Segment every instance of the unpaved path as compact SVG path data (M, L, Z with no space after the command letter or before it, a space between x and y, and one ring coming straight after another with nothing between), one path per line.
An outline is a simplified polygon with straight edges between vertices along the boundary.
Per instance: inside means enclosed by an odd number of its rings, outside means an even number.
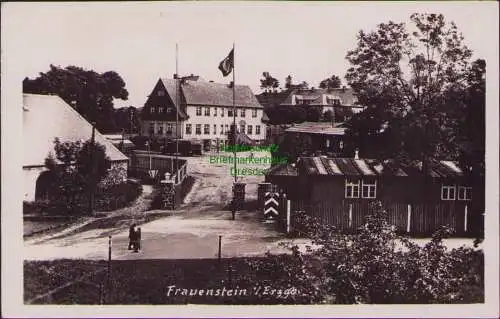
M212 258L217 256L219 236L222 236L222 257L262 255L268 251L279 252L286 251L278 244L284 241L284 235L277 231L275 225L262 223L260 212L239 212L235 221L231 220L231 213L224 209L232 196L232 184L235 178L230 175L230 165L221 164L217 165L210 164L208 156L188 159L188 173L197 180L178 211L171 212L169 216L141 225L143 250L139 253L133 253L127 250L129 220L125 220L120 225L82 231L69 230L46 237L25 242L25 259L85 258L90 259L107 259L108 249L108 236L112 234L112 258L128 259L143 258ZM257 183L264 181L264 176L247 176L241 179L246 183L246 201L256 200L257 195ZM141 214L136 211L137 205L130 209L130 216L137 219ZM265 156L265 153L257 154L254 156ZM238 154L238 156L248 156L248 154Z

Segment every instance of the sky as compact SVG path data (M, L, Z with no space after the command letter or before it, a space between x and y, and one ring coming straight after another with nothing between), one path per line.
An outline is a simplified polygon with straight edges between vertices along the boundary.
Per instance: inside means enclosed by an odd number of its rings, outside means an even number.
M178 70L181 75L197 74L206 80L227 83L232 80L232 75L224 78L218 69L219 64L235 43L235 83L248 85L258 94L262 72L268 71L283 84L286 76L290 74L295 82L307 81L311 86L318 86L320 81L334 74L343 78L348 67L345 57L348 51L356 47L356 34L362 29L366 31L374 30L377 24L391 20L397 22L409 22L409 15L414 12L443 13L448 20L455 21L465 37L465 42L475 53L475 58L491 55L491 46L485 45L485 31L496 29L497 13L488 5L466 2L426 3L396 2L387 3L303 2L150 2L74 3L17 3L2 4L2 37L8 35L3 47L14 53L6 59L22 59L21 77L36 77L38 73L48 71L50 64L61 66L75 65L100 72L114 70L122 76L129 92L129 101L115 100L115 107L132 105L141 108L159 77L171 77L176 71L176 42L178 46Z

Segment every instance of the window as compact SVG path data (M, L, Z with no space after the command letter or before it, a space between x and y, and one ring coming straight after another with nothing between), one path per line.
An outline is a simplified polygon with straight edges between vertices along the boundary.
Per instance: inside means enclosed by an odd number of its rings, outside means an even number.
M362 181L362 197L365 198L376 198L376 181L370 182Z
M158 127L158 130L157 131L158 135L163 135L163 126L161 123Z
M444 200L455 200L456 194L455 196L456 189L455 185L443 185L441 189L441 199Z
M253 129L252 125L248 125L247 130L247 131L249 135L252 134Z
M260 125L256 125L255 135L256 133L256 135L260 135L261 128Z
M163 113L164 108L162 107L158 107L158 113Z
M206 116L210 116L210 108L209 107L205 107L205 110L204 115Z
M243 107L240 111L240 115L241 117L245 117L246 115L245 110Z
M210 125L208 124L204 124L204 133L205 135L209 135L210 134L209 130L210 132Z
M157 95L160 96L164 96L165 94L166 93L162 90L158 90L158 91Z
M224 125L221 124L220 127L220 135L223 135L224 133Z
M229 126L227 123L225 126L225 131L228 132L229 132Z
M173 132L173 124L171 123L167 123L166 133L169 135L171 135Z
M217 126L215 123L213 126L213 134L216 135L217 133Z
M241 133L245 133L245 125L243 124L241 125L240 126L240 131Z
M228 109L228 117L232 117L233 115L233 110L232 109Z
M201 135L201 124L196 124L195 130L195 134L197 135Z
M343 146L343 141L340 141L339 143L339 147L342 151L344 144Z
M217 109L215 106L214 111L214 117L218 116L217 115Z
M150 122L150 124L149 131L150 135L154 135L154 122Z
M255 118L257 117L257 109L252 109L252 117Z
M192 124L186 124L186 134L190 135L191 133L192 135Z
M201 116L202 114L202 108L200 107L196 107L196 114L197 116Z
M155 113L156 109L155 107L151 107L150 110L151 113Z
M167 107L166 111L167 113L171 113L173 110L173 108L169 107Z
M345 198L359 198L359 190L360 186L359 181L352 181L346 180L345 185Z
M224 112L225 114L224 109L224 108L221 108L221 117L224 117Z
M459 186L458 189L458 199L461 200L471 200L471 187Z

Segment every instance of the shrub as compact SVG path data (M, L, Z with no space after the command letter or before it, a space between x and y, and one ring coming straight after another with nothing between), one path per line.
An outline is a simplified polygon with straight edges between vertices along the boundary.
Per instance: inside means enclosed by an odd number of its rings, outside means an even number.
M356 234L341 234L332 227L303 214L299 219L301 227L300 232L312 239L315 249L309 247L306 252L301 252L295 244L290 246L292 254L289 260L270 254L266 260L249 264L256 271L273 271L273 285L287 287L292 286L301 291L301 302L315 303L320 302L341 304L372 303L380 304L391 303L457 303L484 302L484 258L482 252L477 252L470 248L460 248L449 251L443 244L442 240L451 233L449 229L444 228L435 233L431 241L422 248L407 238L396 233L395 228L387 222L387 213L378 202L375 208L367 217L364 224Z
M127 181L127 182L119 184L111 185L97 192L95 210L108 211L118 209L125 207L133 201L138 198L142 191L142 185L136 182Z

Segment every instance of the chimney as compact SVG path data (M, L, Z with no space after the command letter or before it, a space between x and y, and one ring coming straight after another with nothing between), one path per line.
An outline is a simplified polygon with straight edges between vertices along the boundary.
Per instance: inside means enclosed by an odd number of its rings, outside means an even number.
M358 160L359 158L359 152L357 148L355 151L355 154L354 159Z
M177 79L178 77L177 73L176 75L175 73L173 76L173 79Z

